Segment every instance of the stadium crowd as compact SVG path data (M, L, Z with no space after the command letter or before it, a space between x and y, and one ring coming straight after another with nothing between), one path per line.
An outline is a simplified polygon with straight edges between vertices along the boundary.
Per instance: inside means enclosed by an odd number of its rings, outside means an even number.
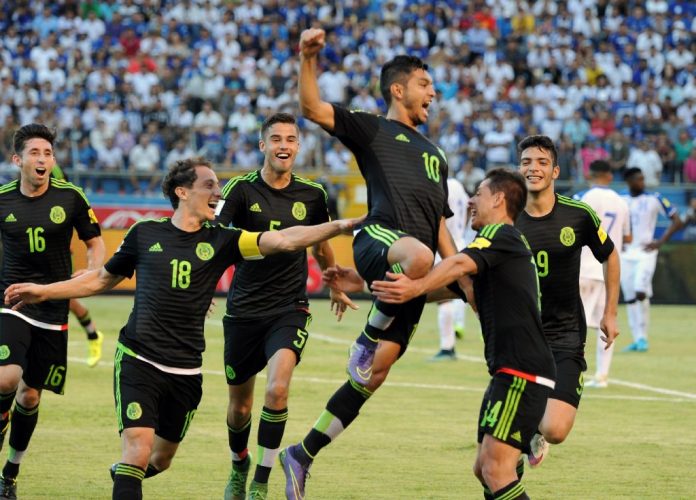
M400 52L415 55L429 62L438 94L425 132L445 150L453 167L469 192L489 167L514 163L514 146L521 137L541 132L558 143L562 181L583 181L593 159L608 158L617 179L627 167L640 166L650 187L663 182L696 182L696 61L696 4L687 0L564 0L444 0L436 3L407 0L345 0L338 2L255 0L109 0L38 2L11 0L0 5L0 173L5 181L15 175L10 162L12 133L20 125L38 121L54 126L59 134L58 163L82 171L86 189L155 192L163 169L177 159L199 153L227 169L250 170L259 167L258 130L263 118L278 110L297 114L298 41L301 30L317 23L328 31L319 84L325 100L381 113L385 108L377 83L381 64ZM349 170L350 154L310 122L305 120L298 168L340 174ZM91 182L89 174L97 171L103 174ZM151 172L152 182L141 182ZM119 172L113 180L103 176Z

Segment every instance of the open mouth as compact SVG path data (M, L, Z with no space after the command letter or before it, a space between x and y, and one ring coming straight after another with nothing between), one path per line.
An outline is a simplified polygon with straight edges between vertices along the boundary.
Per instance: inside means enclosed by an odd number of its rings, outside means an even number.
M40 167L38 168L36 168L36 173L40 176L42 176L46 174L47 170L46 168Z
M213 200L215 201L210 201L208 204L209 208L213 209L214 210L216 209L218 204L218 200Z
M278 153L277 155L276 153L276 158L283 160L286 160L290 158L290 154L286 153Z

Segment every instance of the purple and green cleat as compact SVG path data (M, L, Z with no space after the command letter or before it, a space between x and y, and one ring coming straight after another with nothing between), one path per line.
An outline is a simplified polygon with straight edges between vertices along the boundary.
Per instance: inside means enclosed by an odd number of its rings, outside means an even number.
M286 478L286 498L289 500L304 500L305 496L305 484L306 480L309 476L309 471L310 465L303 465L298 459L294 450L298 445L294 445L286 448L282 450L279 456L279 460L283 468Z

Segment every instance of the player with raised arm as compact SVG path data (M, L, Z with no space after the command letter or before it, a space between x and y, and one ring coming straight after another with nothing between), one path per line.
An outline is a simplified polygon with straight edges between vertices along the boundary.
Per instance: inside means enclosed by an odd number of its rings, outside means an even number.
M599 327L603 313L606 296L602 266L594 257L588 247L583 247L581 256L580 277L580 292L588 327L594 328L597 332L596 353L596 370L593 378L585 382L584 387L603 388L608 387L608 375L615 344L608 345L601 339L603 335ZM613 180L610 164L604 160L595 160L589 165L591 188L574 196L573 198L588 204L597 214L612 241L616 244L625 244L631 241L631 224L628 206L623 198L608 186Z
M553 141L546 135L527 136L518 144L519 170L525 178L529 194L525 208L514 224L527 238L536 261L541 291L541 312L543 328L556 362L556 385L549 397L546 412L532 443L532 452L528 456L530 465L534 467L540 464L547 454L550 443L557 444L564 441L572 429L583 390L583 373L587 367L584 355L586 332L584 312L579 290L579 277L581 249L587 245L596 259L603 263L606 297L603 316L600 322L607 348L618 334L616 323L619 291L619 255L596 213L586 204L555 193L554 182L560 171L557 152Z
M486 361L491 380L485 393L479 414L477 455L473 472L483 485L485 499L528 499L517 472L520 453L530 453L530 442L545 412L548 395L554 386L555 363L541 325L539 288L534 259L524 235L512 225L524 207L527 194L524 178L518 173L505 169L494 169L488 172L471 201L472 227L479 230L473 242L456 255L445 259L423 278L412 280L403 275L387 274L393 281L373 281L373 293L385 302L403 302L450 284L457 288L457 280L470 274L473 280L474 299L481 323Z
M204 321L219 277L227 267L242 260L257 259L276 252L294 252L340 233L352 231L355 221L336 221L315 226L297 226L280 231L250 232L211 223L221 194L217 178L208 161L199 157L176 162L163 181L162 188L175 210L171 218L140 221L132 226L114 256L99 270L91 271L73 279L46 285L27 283L14 284L5 290L5 304L13 304L13 311L25 305L43 301L89 296L108 290L136 272L138 277L133 310L119 337L114 370L114 393L119 431L123 442L121 462L112 467L113 499L142 499L142 480L168 468L191 423L201 398L202 386L201 363L205 342L203 332Z
M0 288L3 292L14 283L30 279L43 284L68 279L71 273L70 244L74 228L85 245L90 262L101 264L104 258L105 248L98 222L83 192L71 183L51 178L51 172L55 164L54 148L55 134L42 124L30 124L20 128L14 133L12 162L20 169L19 179L0 187L0 228L3 244L3 260ZM0 474L0 498L16 498L16 481L21 463L37 423L42 389L63 395L67 366L68 300L61 300L43 304L33 305L20 312L7 308L0 309L0 449L9 428L9 457Z
M633 341L624 351L644 352L648 350L649 308L652 295L652 280L656 267L658 251L661 246L670 239L672 235L683 227L683 223L675 207L662 194L645 191L645 179L641 169L634 167L626 170L624 177L630 193L623 198L628 203L633 231L633 240L624 250L621 256L622 269L621 286L627 306L628 321ZM657 220L660 214L669 218L671 222L658 241L654 239Z
M397 56L381 67L380 88L388 108L387 117L347 109L321 100L317 79L317 57L325 42L325 32L320 29L308 29L301 34L300 45L299 99L302 114L336 137L352 151L367 185L368 199L368 216L354 236L353 249L357 270L367 283L383 278L388 270L398 270L413 278L424 276L432 266L435 249L444 257L454 254L456 250L444 219L452 214L447 204L447 164L444 152L420 133L416 128L427 121L429 107L436 94L424 61L412 56ZM303 441L282 451L280 457L286 476L286 495L290 498L303 498L307 471L319 451L339 435L358 416L360 409L385 380L391 367L405 351L419 321L426 300L423 296L403 305L384 304L377 300L373 303L364 329L351 347L348 365L349 379L329 400L324 411Z
M249 498L257 499L266 498L269 475L278 454L288 415L288 394L294 368L299 363L308 338L308 327L311 321L306 290L307 276L307 252L302 249L294 253L270 256L262 261L244 261L237 264L227 300L227 311L223 319L225 338L225 370L229 391L229 401L227 413L228 438L232 456L232 468L225 492L225 499L244 500L246 493L246 483L250 465L250 459L247 446L251 429L251 415L256 374L268 365L265 397L259 420L257 465L249 489ZM218 206L217 221L250 231L278 230L287 227L319 224L329 220L327 194L321 185L293 174L293 167L300 145L299 129L294 116L286 113L277 113L265 119L260 132L259 147L264 156L262 169L230 180L221 192L223 197ZM322 270L334 265L333 249L327 240L313 247L313 252ZM344 294L331 290L339 318L346 306Z

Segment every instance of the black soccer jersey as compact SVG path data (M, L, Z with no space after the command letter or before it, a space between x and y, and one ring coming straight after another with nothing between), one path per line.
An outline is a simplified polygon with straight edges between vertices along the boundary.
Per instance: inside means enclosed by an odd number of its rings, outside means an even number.
M486 225L462 252L472 258L477 264L477 274L472 276L475 298L484 339L486 364L491 375L504 368L516 370L532 375L555 379L555 364L541 325L538 280L531 252L521 233L512 226L504 224Z
M207 223L197 232L182 231L173 225L169 217L156 220L147 220L136 223L130 228L117 252L105 265L108 272L115 275L130 277L136 272L137 278L134 306L127 323L120 332L119 342L146 359L172 368L197 368L201 366L201 354L205 348L203 330L205 317L220 276L227 267L245 258L259 257L257 242L258 235L233 228Z
M224 224L251 231L278 230L297 225L315 225L329 221L327 195L321 185L292 174L289 185L281 189L276 189L265 183L259 170L231 179L222 190L223 198L219 203L217 221ZM303 249L296 252L271 255L262 261L242 261L236 267L227 303L227 314L234 317L250 318L267 316L268 312L279 313L300 307L305 309L308 304L306 293L307 269L307 251Z
M45 284L69 279L72 271L70 247L74 227L82 240L87 240L100 236L100 227L87 199L81 189L66 181L51 179L47 191L38 197L27 197L20 192L20 181L16 180L0 187L0 228L4 250L0 288L2 292L11 284L19 282L31 282ZM23 306L20 312L31 319L53 325L67 324L68 300L58 300Z
M576 352L584 350L586 336L586 324L579 289L579 271L582 246L587 245L600 262L605 262L615 246L600 224L600 220L594 211L586 204L557 194L555 205L549 214L542 217L532 217L523 211L518 218L515 225L527 238L535 258L540 281L543 328L553 350Z
M435 252L441 216L450 217L452 213L447 204L447 161L444 152L417 131L399 122L365 112L349 111L334 104L335 127L332 133L353 152L367 185L368 213L364 225L377 224L405 232L421 241Z

